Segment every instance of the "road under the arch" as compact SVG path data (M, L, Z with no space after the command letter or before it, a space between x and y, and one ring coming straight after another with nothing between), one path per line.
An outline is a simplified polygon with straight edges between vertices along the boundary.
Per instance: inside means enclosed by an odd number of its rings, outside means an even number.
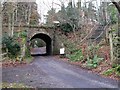
M48 36L47 34L40 33L36 34L30 39L31 42L33 39L36 39L36 38L42 39L46 43L46 47L41 48L44 49L44 50L41 50L41 51L43 51L42 54L41 53L37 53L38 52L38 50L40 51L40 49L38 49L36 48L36 49L34 48L34 51L33 52L37 52L33 54L31 54L32 56L39 56L42 55L43 57L44 55L52 55L52 40L50 36ZM44 51L45 49L46 51ZM45 53L44 53L45 52Z

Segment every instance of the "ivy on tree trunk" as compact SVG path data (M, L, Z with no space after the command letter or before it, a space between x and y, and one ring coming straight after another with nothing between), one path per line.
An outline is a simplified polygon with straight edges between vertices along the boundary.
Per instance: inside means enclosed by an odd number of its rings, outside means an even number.
M120 1L118 2L114 2L116 1L112 0L112 2L115 6L117 9L119 13L118 16L118 27L117 36L116 40L117 38L117 43L115 47L114 46L115 50L114 52L115 54L115 62L114 60L113 64L120 64Z

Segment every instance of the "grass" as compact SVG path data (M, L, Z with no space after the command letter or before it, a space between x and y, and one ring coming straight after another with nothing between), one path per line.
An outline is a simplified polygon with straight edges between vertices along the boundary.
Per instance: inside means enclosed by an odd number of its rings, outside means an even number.
M2 88L32 88L32 87L24 85L25 84L19 83L12 83L2 82L1 87Z

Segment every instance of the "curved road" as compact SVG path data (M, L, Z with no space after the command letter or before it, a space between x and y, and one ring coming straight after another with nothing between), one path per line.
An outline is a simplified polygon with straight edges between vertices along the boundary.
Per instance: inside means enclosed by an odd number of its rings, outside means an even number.
M3 82L10 82L23 83L29 86L43 88L118 88L118 82L114 80L106 78L101 77L98 75L91 73L86 70L84 70L77 66L69 64L70 63L66 63L63 61L59 60L56 58L52 56L44 56L46 57L41 56L37 56L33 59L35 60L29 65L23 66L24 67L8 68L3 68L2 74L3 80Z

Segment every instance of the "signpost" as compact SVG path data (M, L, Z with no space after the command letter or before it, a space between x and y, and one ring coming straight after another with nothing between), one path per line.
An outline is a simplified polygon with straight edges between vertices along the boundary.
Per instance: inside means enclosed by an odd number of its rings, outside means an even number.
M61 58L64 58L65 56L65 49L63 43L62 44L60 50L60 54Z

